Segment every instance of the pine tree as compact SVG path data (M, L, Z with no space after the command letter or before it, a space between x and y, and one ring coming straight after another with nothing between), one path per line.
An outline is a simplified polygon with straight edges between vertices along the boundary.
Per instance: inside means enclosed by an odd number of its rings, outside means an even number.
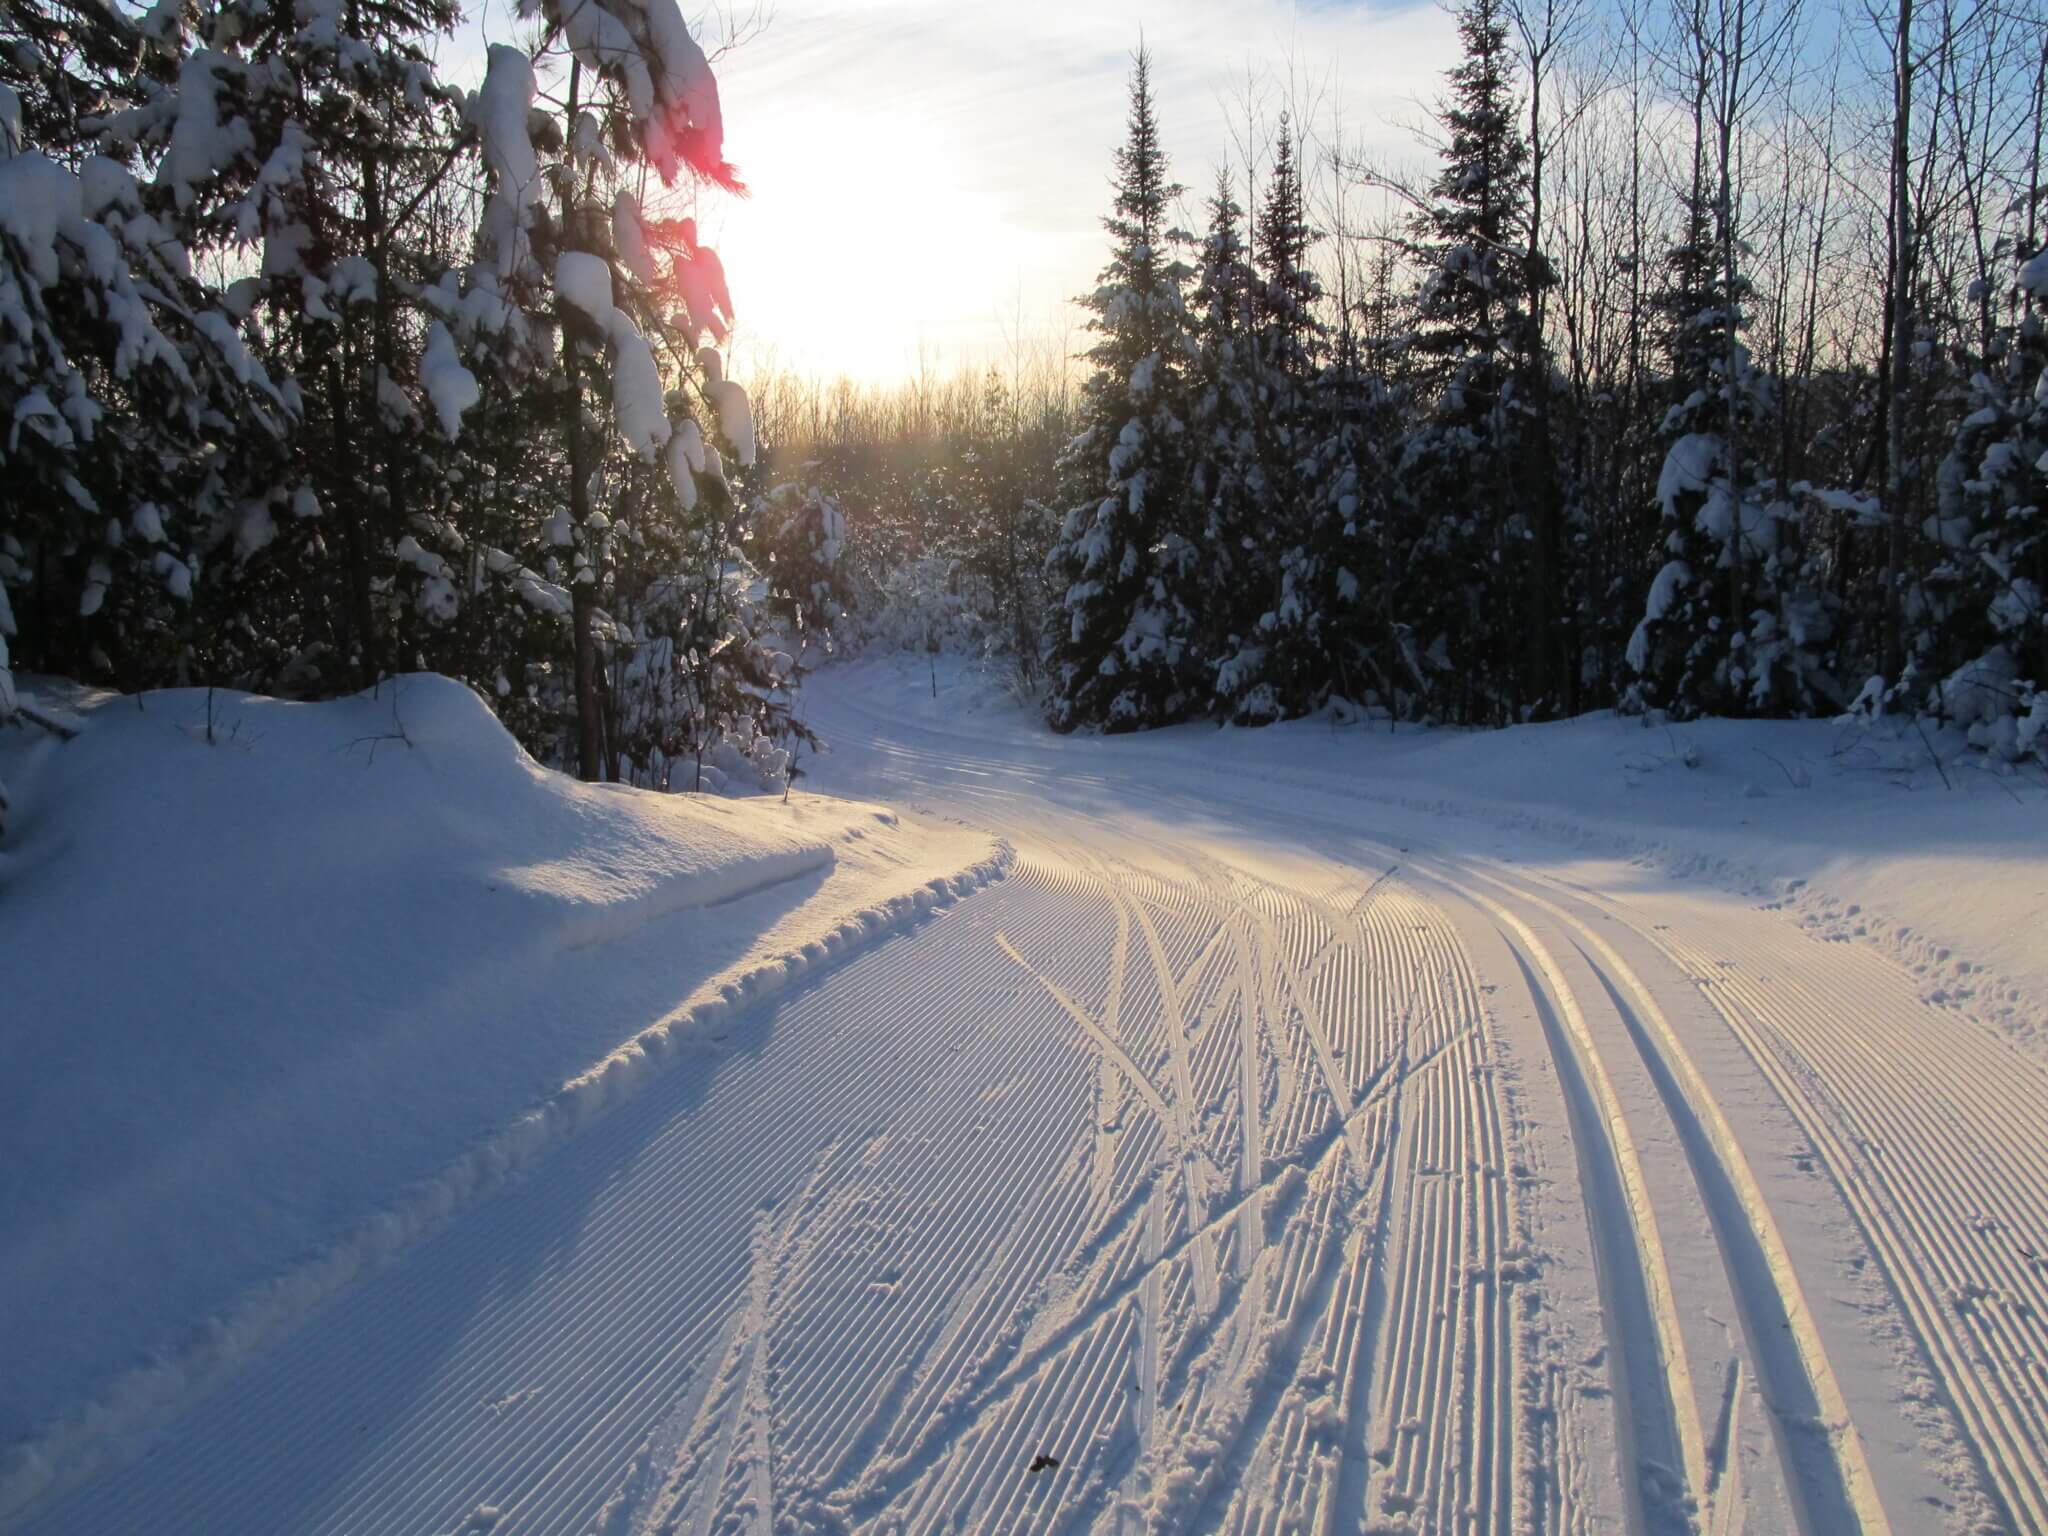
M1502 0L1468 0L1457 16L1465 58L1449 72L1450 95L1438 112L1447 138L1443 165L1432 185L1432 205L1419 216L1420 249L1427 264L1411 348L1438 395L1438 419L1481 438L1497 438L1506 423L1502 410L1521 346L1530 280L1525 259L1529 153L1520 129L1514 90L1514 66Z
M1283 114L1256 234L1250 333L1256 394L1253 483L1257 513L1244 540L1246 576L1237 586L1237 621L1231 653L1218 671L1218 699L1232 718L1248 724L1301 714L1321 703L1335 680L1322 631L1333 570L1324 567L1317 455L1327 433L1321 407L1328 398L1318 382L1327 334L1316 309L1324 295L1309 262L1316 235L1310 227L1291 123Z
M738 544L738 508L719 443L740 467L755 459L751 413L743 389L724 377L720 355L701 340L724 341L732 307L721 265L688 218L655 218L639 195L648 171L665 185L680 174L737 189L723 152L717 83L672 0L543 6L543 47L567 53L567 82L560 113L536 140L528 129L536 89L531 61L515 50L494 46L475 107L491 181L478 260L462 302L468 342L484 351L482 396L500 434L526 425L563 446L541 483L526 488L522 537L538 543L535 559L499 556L527 600L568 611L574 758L586 779L617 773L616 700L607 697L606 660L661 639L666 655L686 655L674 632L682 609L633 589L672 578L627 550L658 546L693 511L713 530L713 571ZM662 361L676 374L696 377L698 406L663 386ZM696 606L727 609L720 577ZM643 623L659 623L663 634L644 633L624 612L636 606ZM623 527L607 503L633 520Z
M1201 554L1203 586L1203 652L1224 659L1220 692L1233 699L1257 685L1259 656L1247 654L1240 637L1250 602L1264 603L1255 575L1264 536L1260 428L1263 417L1255 313L1259 280L1244 238L1244 210L1234 196L1228 167L1221 167L1207 207L1208 218L1190 304L1194 356L1190 380L1189 520Z
M821 502L789 528L768 507L760 510L770 526L757 531L741 526L737 507L708 494L698 503L699 516L683 520L647 515L645 484L616 505L608 617L603 720L611 770L623 780L664 788L716 789L733 773L783 782L793 746L816 744L796 716L794 696L805 670L804 645L812 622L825 623L832 606L817 590L833 586L832 508ZM783 553L809 561L813 579L800 598L785 589L779 561L758 570L739 553L749 541L769 552L779 537ZM806 605L798 612L780 600L786 595ZM639 474L644 483L660 473L650 469Z
M0 19L0 405L13 425L0 449L0 659L126 686L201 680L318 696L403 668L435 667L475 683L538 756L635 778L708 745L770 763L797 727L787 705L794 672L739 574L746 519L733 476L754 460L752 410L718 354L733 311L721 266L689 218L659 215L642 198L651 183L738 187L724 156L716 81L672 0L531 7L565 90L541 110L532 57L498 47L474 96L437 82L433 40L455 21L451 0L169 0L146 12L23 4ZM463 174L482 161L482 208L464 206Z
M1318 372L1308 414L1316 434L1306 442L1297 478L1302 490L1302 525L1283 559L1281 616L1271 635L1268 668L1283 715L1300 715L1319 708L1335 696L1360 704L1375 700L1395 709L1404 690L1401 636L1394 627L1395 593L1390 582L1389 540L1410 509L1392 466L1402 435L1401 394L1367 375L1358 357L1340 355Z
M1994 335L1991 352L1973 376L1951 449L1936 473L1936 505L1923 531L1936 552L1930 569L1908 594L1907 614L1913 628L1908 663L1912 676L1901 681L1913 707L1925 706L1969 730L1973 743L2008 761L2032 753L2048 759L2048 532L2040 525L2048 502L2048 314L2033 301L2048 301L2048 251L2020 268L2019 289L2030 301ZM1927 680L1924 696L1913 684L1914 678Z
M1290 117L1283 113L1254 242L1258 277L1254 290L1253 316L1258 350L1269 374L1266 388L1300 394L1314 376L1324 354L1326 335L1317 311L1323 297L1322 286L1309 261L1318 236L1307 221L1306 198ZM1296 405L1294 399L1274 399L1283 410Z
M0 446L0 613L16 664L130 688L189 677L198 633L191 602L205 564L224 539L260 540L269 508L256 496L282 452L292 406L249 349L230 306L195 278L178 189L187 170L206 171L247 154L247 144L216 112L218 54L185 50L179 10L168 6L133 18L113 8L78 11L25 4L0 12L0 414L10 425ZM172 150L146 157L142 145L154 128L181 120L188 126ZM135 174L148 157L159 161L153 183Z
M1048 718L1060 730L1091 723L1122 730L1168 723L1199 708L1204 692L1191 603L1198 561L1187 531L1186 373L1191 350L1184 287L1190 273L1175 253L1187 238L1169 225L1171 205L1182 189L1170 182L1150 88L1148 55L1140 49L1131 78L1127 141L1116 155L1116 198L1106 227L1113 249L1096 292L1084 300L1096 342L1087 355L1095 368L1083 390L1083 430L1070 446L1066 461L1081 499L1068 514L1047 563L1064 595L1048 613L1047 654L1053 681Z
M1417 227L1424 270L1409 350L1419 383L1431 400L1430 414L1405 448L1402 472L1423 518L1407 540L1408 568L1398 579L1417 657L1440 714L1500 721L1519 714L1528 637L1520 605L1533 530L1526 501L1517 488L1529 424L1526 380L1545 363L1530 317L1534 273L1528 254L1528 149L1520 127L1504 0L1465 0L1457 19L1465 57L1449 74L1450 94L1438 113L1446 135L1445 158Z
M1803 579L1793 535L1794 515L1781 490L1761 478L1749 447L1770 410L1769 385L1754 368L1742 339L1748 284L1739 274L1731 288L1724 271L1719 206L1705 185L1703 154L1696 149L1693 181L1681 198L1682 235L1668 256L1666 285L1657 300L1671 399L1659 429L1666 448L1657 490L1661 563L1625 657L1636 678L1623 697L1627 708L1662 707L1678 715L1804 712L1839 699L1839 691L1815 651L1832 628L1827 606Z
M443 488L453 461L446 448L476 387L447 344L434 307L451 252L433 248L433 223L418 214L462 162L461 92L437 80L432 49L460 18L452 0L304 0L285 10L265 0L219 0L202 14L201 31L213 41L206 77L246 149L223 160L188 138L189 112L147 135L180 173L172 190L201 243L225 256L253 244L261 255L256 274L231 286L228 302L297 409L292 455L270 487L253 487L232 549L202 593L202 626L215 650L206 670L244 686L296 691L369 684L392 666L419 665L430 634L453 620L461 593L448 565L464 543L445 515Z

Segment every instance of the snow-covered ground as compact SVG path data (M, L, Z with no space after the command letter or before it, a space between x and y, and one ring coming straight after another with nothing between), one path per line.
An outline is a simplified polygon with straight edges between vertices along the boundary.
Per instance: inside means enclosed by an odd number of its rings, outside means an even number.
M1504 733L1395 733L1367 724L1058 739L968 668L844 666L814 679L808 715L834 745L784 811L584 790L535 773L425 682L421 727L362 761L380 706L243 705L250 768L199 745L206 790L101 706L43 809L36 766L6 770L31 812L1 892L0 974L30 976L34 1006L0 1038L44 1085L7 1083L6 1156L33 1158L0 1207L4 1355L35 1367L0 1386L9 1431L93 1397L150 1330L192 1324L298 1245L362 1261L345 1237L407 1177L446 1194L393 1261L334 1272L320 1295L118 1424L80 1415L12 1461L13 1524L39 1532L1164 1530L2018 1532L2048 1529L2048 966L2037 937L2048 896L2042 787L1933 761L1922 745L1818 726L1709 723L1666 731L1606 717ZM701 984L846 906L976 883L1008 847L1009 877L757 1002ZM710 996L598 1118L560 1087L687 1000ZM158 786L183 804L188 846L137 850L97 816ZM414 774L404 800L430 809L373 855L349 772ZM307 715L333 746L295 752L303 835L262 814L277 777L252 761ZM512 1125L542 1103L550 1131L490 1197L460 1202ZM716 909L676 895L747 869L782 882ZM299 1146L262 1113L269 1102L341 1124ZM505 925L462 919L494 882L514 891ZM286 1035L252 1065L231 1060L260 1023ZM379 882L363 869L413 859L418 881ZM234 998L240 1037L191 997ZM93 1243L142 1275L103 1281ZM180 1137L239 1149L180 1163ZM204 696L162 709L187 734ZM821 845L832 873L792 874Z
M2008 768L1906 722L1879 729L1817 721L1702 721L1672 726L1606 713L1501 733L1307 721L1257 731L1190 725L1121 739L1111 747L1135 781L1163 757L1174 783L1194 771L1233 800L1284 799L1297 775L1375 808L1423 810L1505 831L1539 832L1526 857L1554 864L1565 844L1585 881L1625 890L1672 881L1782 901L1811 930L1879 946L1925 980L1928 997L1999 1021L2020 1037L2048 1031L2048 775L2033 767ZM996 681L1002 675L955 663L940 673L937 699L923 658L860 663L823 683L835 699L886 699L890 719L957 730L971 718L974 736L1044 754L1101 749L1055 738Z
M614 1101L743 1004L996 873L1001 853L985 836L845 800L672 796L580 784L534 765L464 686L424 675L389 684L377 696L314 706L200 691L74 700L78 738L0 732L0 771L16 803L0 868L0 1295L1 1509L151 1427L218 1374Z

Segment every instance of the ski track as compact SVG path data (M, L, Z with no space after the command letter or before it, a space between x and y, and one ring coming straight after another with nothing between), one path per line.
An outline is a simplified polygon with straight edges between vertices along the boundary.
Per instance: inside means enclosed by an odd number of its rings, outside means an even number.
M1989 1030L1925 1002L1905 974L1870 950L1817 940L1774 913L1668 890L1617 902L1543 873L1318 823L1310 809L1248 806L1224 836L1192 791L1129 784L849 712L832 734L867 745L867 790L920 801L1008 837L1018 852L1007 882L726 1024L695 1066L668 1072L190 1406L144 1454L30 1510L22 1532L538 1532L638 1536L780 1531L1706 1533L2048 1529L2048 1074Z

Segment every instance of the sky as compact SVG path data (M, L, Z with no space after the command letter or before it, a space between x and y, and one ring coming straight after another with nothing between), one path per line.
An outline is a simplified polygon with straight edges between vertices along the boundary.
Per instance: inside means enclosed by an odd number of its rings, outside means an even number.
M1296 5L1269 0L777 0L765 25L717 61L729 156L753 191L744 202L709 193L698 214L706 237L721 253L738 309L735 372L778 367L802 376L894 383L924 367L941 374L1004 360L1014 341L1077 345L1071 299L1091 288L1105 253L1100 221L1109 208L1111 157L1123 134L1130 55L1142 35L1151 50L1163 134L1176 179L1189 186L1188 223L1197 228L1215 164L1233 154L1231 125L1253 74L1271 115L1293 89L1326 123L1341 111L1345 134L1395 156L1417 154L1412 131L1456 52L1451 19L1433 3ZM491 41L510 41L509 7L496 0L473 23ZM709 48L722 30L715 14L699 30Z

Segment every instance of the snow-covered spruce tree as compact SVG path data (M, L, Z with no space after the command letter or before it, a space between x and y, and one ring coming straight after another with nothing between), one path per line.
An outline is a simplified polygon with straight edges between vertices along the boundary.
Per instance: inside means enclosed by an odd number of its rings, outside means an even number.
M1751 447L1769 411L1769 383L1754 369L1742 338L1748 282L1727 280L1717 204L1705 184L1704 155L1696 148L1693 181L1681 198L1682 234L1668 257L1666 285L1657 301L1672 398L1659 427L1666 449L1657 489L1661 561L1625 658L1634 678L1623 693L1624 708L1664 708L1677 715L1805 712L1840 698L1815 649L1831 629L1826 603L1804 588L1793 533L1794 514L1779 488L1762 479Z
M1308 223L1305 192L1291 120L1283 113L1253 244L1258 280L1253 290L1252 312L1256 343L1268 375L1261 381L1279 414L1299 413L1305 408L1301 399L1325 356L1327 334L1317 312L1323 297L1321 283L1309 261L1318 236Z
M1368 374L1356 350L1346 347L1319 366L1306 398L1290 473L1298 500L1291 542L1280 559L1280 602L1262 631L1264 668L1274 717L1307 714L1336 697L1398 709L1414 690L1411 678L1417 658L1403 651L1406 635L1393 622L1389 538L1408 509L1392 466L1400 451L1404 424L1397 390Z
M634 466L631 477L643 483L627 490L615 508L611 611L615 633L606 649L605 732L610 765L621 779L662 788L716 788L735 772L772 782L785 774L793 743L814 743L795 715L792 696L802 672L770 581L739 553L747 534L737 505L709 482L693 514L681 520L643 517L637 498L658 491L659 468Z
M673 1L544 0L540 55L561 78L542 112L533 60L514 49L494 47L473 109L491 182L477 264L455 310L495 433L530 425L562 447L539 483L497 490L508 528L534 556L494 548L485 558L534 604L569 610L567 670L577 771L591 780L621 771L604 668L636 647L655 644L680 667L690 652L678 629L684 615L726 608L724 567L740 532L720 442L739 465L752 464L755 449L748 400L703 338L723 342L732 308L721 265L688 218L656 218L642 199L651 177L666 187L683 175L733 189L739 185L724 158L716 80ZM658 547L695 512L711 530L694 604L673 601L678 572L624 552ZM673 378L694 377L709 433L699 424L685 390L664 390L663 364Z
M727 458L744 468L757 459L751 412L745 393L724 378L721 355L707 347L697 353L700 385L718 443L705 443L695 419L680 418L667 462L627 459L611 516L605 723L609 764L641 782L667 782L665 767L684 754L769 781L782 777L794 743L815 744L795 713L794 692L803 674L798 657L785 648L803 637L782 632L771 578L749 562L745 551L758 545L744 484L728 477ZM717 262L686 221L670 232L686 239L691 263ZM678 463L688 467L697 498L689 505Z
M113 8L54 7L32 2L0 10L0 422L0 584L9 595L0 610L15 665L129 687L189 678L196 636L190 603L204 558L228 531L246 525L280 455L291 412L216 296L194 278L179 187L188 162L247 152L237 117L222 118L212 50L184 51L179 9L166 5L137 17ZM165 156L152 178L124 124L181 118L190 123L182 156Z
M1318 313L1322 288L1309 262L1316 235L1307 222L1304 191L1290 121L1283 115L1256 235L1251 333L1257 390L1258 518L1245 547L1253 569L1240 592L1239 630L1233 652L1218 670L1218 700L1239 722L1256 723L1301 714L1323 702L1335 682L1323 623L1336 593L1337 567L1328 562L1331 530L1321 525L1328 508L1320 495L1318 453L1327 431L1322 373L1328 335Z
M1503 721L1519 714L1525 621L1521 597L1532 527L1517 486L1529 418L1519 385L1543 362L1530 316L1531 273L1527 250L1528 154L1515 98L1515 67L1504 0L1464 0L1457 17L1465 57L1449 73L1449 94L1438 112L1447 144L1429 207L1418 217L1416 235L1423 271L1409 353L1429 409L1405 448L1401 470L1419 521L1401 541L1408 568L1395 577L1402 613L1436 715Z
M268 486L252 486L233 527L218 529L199 608L207 675L266 690L301 692L367 685L386 671L421 664L426 635L451 620L460 595L442 556L458 557L463 543L437 504L453 467L446 445L477 388L454 358L432 304L452 252L435 248L436 222L419 215L464 157L460 92L437 80L432 49L460 17L453 0L294 0L209 0L199 11L200 48L181 71L180 100L114 118L108 132L154 159L201 247L230 267L255 257L256 271L228 286L225 302L297 409L291 456Z
M2026 301L1994 338L1992 353L1971 382L1967 410L1936 476L1936 505L1921 531L1935 552L1930 570L1907 593L1908 667L1929 686L1907 689L1909 707L1925 707L1967 730L1973 744L2007 761L2031 754L2048 759L2048 526L2048 315L2048 251L2020 265L2018 286Z
M1049 719L1057 730L1092 724L1119 731L1166 724L1200 708L1207 694L1190 598L1197 579L1197 557L1188 536L1186 376L1191 350L1184 290L1190 272L1176 254L1188 238L1169 224L1171 205L1181 189L1170 182L1150 87L1148 55L1139 50L1130 82L1127 140L1116 154L1116 196L1105 225L1113 246L1099 286L1085 301L1095 342L1087 354L1094 370L1083 388L1082 428L1065 457L1077 496L1047 561L1060 596L1048 612Z
M1325 608L1325 638L1337 692L1353 703L1383 707L1397 718L1424 717L1431 711L1434 673L1422 652L1410 614L1409 579L1424 518L1402 470L1411 445L1417 393L1428 381L1418 380L1410 347L1417 292L1398 276L1399 253L1387 246L1374 257L1349 299L1349 313L1339 308L1327 366L1317 384L1322 435L1316 447L1314 476L1321 566L1335 598Z
M1255 291L1259 282L1245 239L1245 213L1234 195L1227 166L1218 169L1191 296L1191 326L1194 348L1189 384L1189 523L1201 552L1202 602L1200 641L1205 654L1224 657L1222 687L1227 699L1256 683L1259 659L1239 637L1246 610L1264 606L1264 595L1252 573L1260 569L1265 538L1260 364L1254 327Z

